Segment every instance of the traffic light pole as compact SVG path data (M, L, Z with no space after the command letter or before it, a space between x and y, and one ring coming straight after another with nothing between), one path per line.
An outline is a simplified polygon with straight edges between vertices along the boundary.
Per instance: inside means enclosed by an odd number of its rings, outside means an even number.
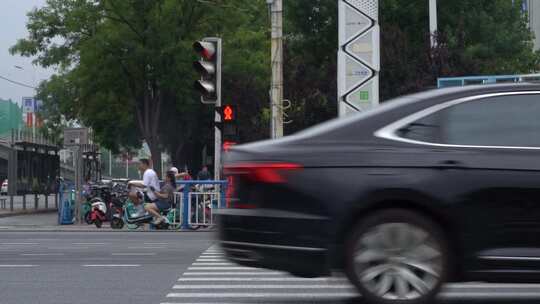
M222 77L221 73L222 59L222 40L219 38L217 38L217 65L216 78L217 82L216 89L216 94L217 98L215 104L215 122L214 126L215 130L214 157L214 180L220 180L221 164L222 141L222 137L221 130L219 126L222 121L221 112L221 107L222 103L221 96L221 89Z

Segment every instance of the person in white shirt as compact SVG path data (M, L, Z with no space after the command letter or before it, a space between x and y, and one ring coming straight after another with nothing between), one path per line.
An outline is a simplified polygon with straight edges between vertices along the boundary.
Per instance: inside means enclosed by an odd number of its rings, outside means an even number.
M157 174L154 170L150 168L150 163L148 159L140 159L139 168L140 172L143 172L143 179L142 183L136 182L131 183L131 185L137 187L141 188L146 189L146 195L144 200L140 200L137 193L131 193L130 197L135 204L136 204L138 208L141 208L144 201L154 203L158 198L155 193L155 191L160 191L160 185L159 180ZM160 217L159 212L155 212L155 210L150 210L146 210L158 218Z

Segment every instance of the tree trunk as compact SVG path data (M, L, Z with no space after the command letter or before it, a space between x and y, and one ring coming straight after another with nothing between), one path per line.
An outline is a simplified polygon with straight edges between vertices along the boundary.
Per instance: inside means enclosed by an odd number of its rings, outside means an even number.
M158 140L152 139L146 139L147 143L149 147L151 154L151 158L152 164L154 169L158 175L158 177L163 178L161 175L162 175L161 156L161 150L157 141Z

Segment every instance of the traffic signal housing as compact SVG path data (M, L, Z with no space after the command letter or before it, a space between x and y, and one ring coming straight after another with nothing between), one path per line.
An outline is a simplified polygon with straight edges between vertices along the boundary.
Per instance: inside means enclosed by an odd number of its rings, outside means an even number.
M221 94L221 40L218 38L205 38L201 41L194 42L193 48L200 57L200 60L194 62L193 64L194 68L200 76L200 80L195 81L194 86L197 91L201 94L201 102L207 104L216 104L220 98Z

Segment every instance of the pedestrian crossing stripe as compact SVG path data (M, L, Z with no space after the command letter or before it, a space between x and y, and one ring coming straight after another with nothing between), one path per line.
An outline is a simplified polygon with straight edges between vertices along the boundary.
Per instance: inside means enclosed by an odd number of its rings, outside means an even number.
M254 302L284 300L301 300L320 299L339 302L361 297L345 277L311 278L294 277L285 272L240 266L225 259L224 254L215 245L204 252L196 260L180 277L166 296L167 300L160 304L246 304L248 300ZM439 298L448 299L540 299L540 284L499 284L477 283L456 283L445 285Z

